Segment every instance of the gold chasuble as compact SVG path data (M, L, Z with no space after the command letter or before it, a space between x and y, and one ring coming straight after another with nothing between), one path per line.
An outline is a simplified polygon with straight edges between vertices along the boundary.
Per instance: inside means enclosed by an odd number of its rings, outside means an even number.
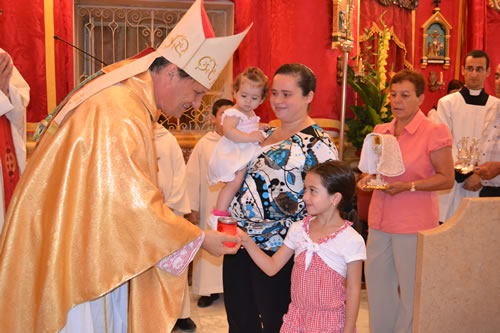
M153 94L153 83L148 70L104 89L90 97L69 113L54 133L47 132L43 136L15 190L0 240L0 332L56 332L64 327L68 311L75 305L101 297L127 281L129 285L128 332L170 332L177 318L182 298L185 274L178 277L165 272L154 266L162 259L200 236L201 230L187 221L177 216L163 204L163 198L156 181L157 167L153 132L154 116L157 109Z

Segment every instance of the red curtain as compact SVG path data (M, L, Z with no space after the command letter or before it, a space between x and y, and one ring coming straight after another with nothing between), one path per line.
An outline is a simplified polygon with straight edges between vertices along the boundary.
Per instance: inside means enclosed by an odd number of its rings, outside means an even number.
M33 0L26 2L22 1L0 0L0 9L4 10L0 18L0 47L7 51L11 55L14 64L30 86L31 90L31 101L28 107L28 112L27 119L31 122L40 120L42 114L47 114L47 106L45 58L44 31L44 17L43 12L44 4L44 0Z
M484 49L490 58L490 75L487 79L485 83L485 90L490 94L495 95L495 71L497 67L500 63L500 12L490 7L487 8L486 26L485 45Z
M476 49L484 50L485 44L485 40L487 28L486 21L487 5L487 1L483 0L468 0L467 9L467 16L466 20L467 24L467 30L466 48L468 51Z
M336 82L336 62L340 51L331 49L332 1L328 0L305 1L299 0L235 0L235 31L240 32L252 22L255 24L235 55L234 62L235 75L248 66L257 66L263 69L270 79L277 68L284 63L299 62L306 64L316 73L318 81L316 95L312 105L311 117L316 118L339 119L341 103L341 87ZM45 51L44 0L20 1L0 0L0 9L4 10L0 18L0 47L10 53L16 66L31 87L31 102L28 109L28 121L37 122L47 115ZM454 78L456 65L463 59L457 59L457 47L462 55L474 48L484 48L490 57L492 70L500 61L500 41L498 35L500 28L500 13L488 6L484 0L441 1L441 12L452 26L450 46L451 67L446 71L436 64L421 70L420 63L422 55L422 24L432 15L433 3L429 1L421 1L416 11L415 22L414 67L428 77L428 71L442 71L445 83ZM383 6L376 0L360 0L360 31L369 26L385 11L384 19L388 26L392 26L400 40L404 43L408 51L407 60L412 58L411 12L396 6ZM56 89L57 103L73 88L73 51L70 46L55 40ZM73 2L69 0L54 0L54 34L72 43L72 12ZM427 91L422 110L426 113L445 93L444 89L434 92ZM393 49L389 57L388 70L393 62L395 71L402 68L402 53ZM460 1L464 2L464 46L457 45L460 33L459 10ZM259 111L264 122L275 118L268 102L264 102ZM490 75L486 83L486 91L493 93L494 75ZM352 96L348 96L348 105L353 103ZM357 53L354 49L350 54L351 58Z
M18 1L0 0L0 9L4 10L0 18L0 47L9 52L15 65L31 88L30 96L31 100L27 112L27 122L37 122L45 118L48 112L47 103L46 68L45 41L44 0ZM72 88L73 84L73 71L72 48L55 40L55 59L57 104L61 101ZM73 33L72 18L72 10L73 2L69 0L54 0L54 30L55 34L71 42Z
M73 48L70 46L58 40L54 40L55 56L56 82L56 100L58 105L73 88L74 84L73 69ZM73 43L73 0L54 0L54 34L70 43Z
M382 26L379 20L381 16L389 29L393 29L395 34L401 43L403 43L407 51L406 57L402 48L397 46L393 39L391 39L387 63L388 61L387 70L389 72L392 65L395 72L404 68L405 59L411 63L412 49L411 13L411 11L395 6L383 6L376 0L364 0L360 2L360 35L362 36L365 30L370 28L374 21L381 30Z
M237 52L234 59L234 75L238 74L249 66L259 66L271 80L275 70L282 64L297 62L305 64L313 70L317 76L317 89L312 105L311 117L316 118L339 119L341 104L341 86L336 84L337 56L341 51L331 49L331 36L332 4L331 0L304 1L300 0L269 0L261 1L239 0L235 2L235 32L240 32L252 22L254 26L242 43ZM276 119L267 100L258 110L263 122Z

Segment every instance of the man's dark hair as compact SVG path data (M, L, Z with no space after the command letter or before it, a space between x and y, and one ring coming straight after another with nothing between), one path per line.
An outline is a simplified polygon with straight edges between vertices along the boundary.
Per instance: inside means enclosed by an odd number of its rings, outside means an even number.
M234 102L230 100L226 99L218 99L213 105L212 109L212 113L215 117L220 107L225 106L234 106Z
M464 68L466 60L469 56L473 58L485 58L486 60L486 71L489 67L489 63L490 61L488 56L484 51L480 50L473 50L469 52L468 52L464 59Z
M454 79L450 81L448 85L447 92L448 94L453 90L461 89L464 85L464 83L459 80Z
M170 64L172 63L165 58L163 57L157 57L149 67L149 71L158 74L160 70ZM181 78L185 78L190 77L185 71L177 67L180 79Z

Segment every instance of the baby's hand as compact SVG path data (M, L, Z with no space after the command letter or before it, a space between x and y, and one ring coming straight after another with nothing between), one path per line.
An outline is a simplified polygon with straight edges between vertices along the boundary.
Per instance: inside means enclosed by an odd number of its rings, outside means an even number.
M261 143L265 140L265 136L263 132L259 131L254 131L250 133L249 134L249 135L252 140L252 142L256 142Z
M265 131L271 127L267 124L261 124L259 128L261 131Z

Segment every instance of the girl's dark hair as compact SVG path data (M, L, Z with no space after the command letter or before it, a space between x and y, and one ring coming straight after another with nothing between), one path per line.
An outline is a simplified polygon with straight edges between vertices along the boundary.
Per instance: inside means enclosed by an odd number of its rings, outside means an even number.
M274 77L279 74L296 76L298 79L298 85L301 89L304 97L311 92L315 92L316 88L316 77L314 73L311 69L304 65L300 63L292 63L290 64L285 64L279 67L275 72Z
M265 99L268 89L268 77L264 74L262 70L256 67L248 67L236 77L233 87L234 92L238 92L240 88L243 77L244 78L249 81L257 87L262 89L261 99Z
M317 165L311 169L308 173L313 173L319 176L323 185L327 190L330 195L332 195L338 192L342 195L342 197L338 205L338 209L342 217L345 217L345 214L342 214L344 210L344 205L352 200L355 189L355 177L350 167L344 162L335 160L331 160Z

